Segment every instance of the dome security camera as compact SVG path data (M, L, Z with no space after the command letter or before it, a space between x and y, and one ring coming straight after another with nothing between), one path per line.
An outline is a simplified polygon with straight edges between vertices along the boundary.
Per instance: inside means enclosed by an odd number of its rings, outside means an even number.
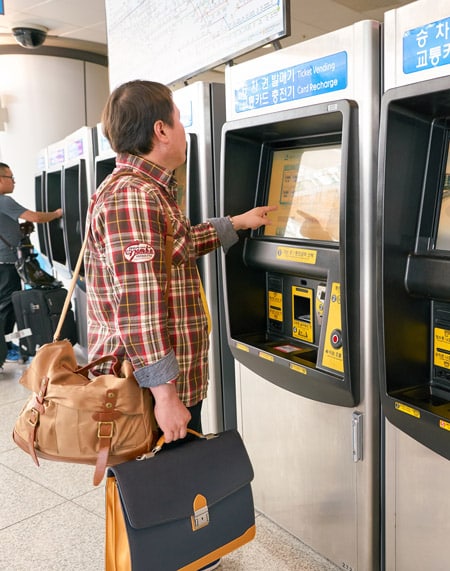
M43 45L46 39L47 35L47 28L42 26L34 25L23 25L12 28L12 32L16 41L23 47L29 49L35 49Z

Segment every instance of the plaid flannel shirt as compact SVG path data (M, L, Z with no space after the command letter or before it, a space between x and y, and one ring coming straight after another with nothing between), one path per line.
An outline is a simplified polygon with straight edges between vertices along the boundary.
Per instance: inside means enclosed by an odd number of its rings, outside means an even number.
M208 352L209 344L206 315L201 300L199 279L196 263L198 257L214 250L220 245L219 235L224 219L215 219L219 224L209 221L192 227L176 203L176 184L171 171L166 171L137 156L122 154L117 157L115 173L132 170L147 178L147 183L131 174L106 179L91 199L87 224L89 235L84 259L88 302L88 340L90 361L108 353L130 360L135 370L135 376L141 386L152 387L177 378L177 393L186 406L192 406L206 397L208 377ZM170 217L173 226L174 240L168 308L164 298L167 282L165 258L165 241L166 233L165 210ZM105 364L101 372L110 372L109 365Z

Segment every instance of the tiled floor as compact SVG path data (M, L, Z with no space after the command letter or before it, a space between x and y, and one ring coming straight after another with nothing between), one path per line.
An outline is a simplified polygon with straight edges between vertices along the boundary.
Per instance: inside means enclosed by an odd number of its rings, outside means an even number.
M17 383L24 365L6 364L0 378L0 571L101 571L104 567L104 486L94 487L92 483L93 467L87 466L42 461L40 469L36 467L29 456L16 447L10 435L17 415L28 395L28 391ZM295 538L278 527L262 515L257 515L257 535L254 541L224 558L220 567L221 571L269 571L337 571L337 567L314 552Z

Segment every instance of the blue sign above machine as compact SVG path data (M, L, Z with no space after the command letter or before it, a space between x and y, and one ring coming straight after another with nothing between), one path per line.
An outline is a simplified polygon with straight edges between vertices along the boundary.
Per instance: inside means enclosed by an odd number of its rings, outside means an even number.
M424 25L406 32L403 37L403 70L405 74L418 72L424 70L444 65L450 64L450 17L435 22Z
M246 80L244 85L235 91L234 97L235 101L235 111L238 113L272 106L305 98L345 89L347 85L348 75L347 52L343 51L332 55L268 73L257 77Z

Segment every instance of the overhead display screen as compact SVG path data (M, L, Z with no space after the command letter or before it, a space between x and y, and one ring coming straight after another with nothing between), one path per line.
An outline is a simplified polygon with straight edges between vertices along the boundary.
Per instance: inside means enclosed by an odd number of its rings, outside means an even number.
M110 85L111 90L120 84L133 79L146 79L168 84L190 78L199 73L213 68L236 57L289 34L288 0L192 0L105 0L107 26Z
M324 146L275 150L273 152L267 200L267 205L276 206L277 210L269 214L270 223L264 227L264 236L339 242L340 185L341 159L341 145Z

